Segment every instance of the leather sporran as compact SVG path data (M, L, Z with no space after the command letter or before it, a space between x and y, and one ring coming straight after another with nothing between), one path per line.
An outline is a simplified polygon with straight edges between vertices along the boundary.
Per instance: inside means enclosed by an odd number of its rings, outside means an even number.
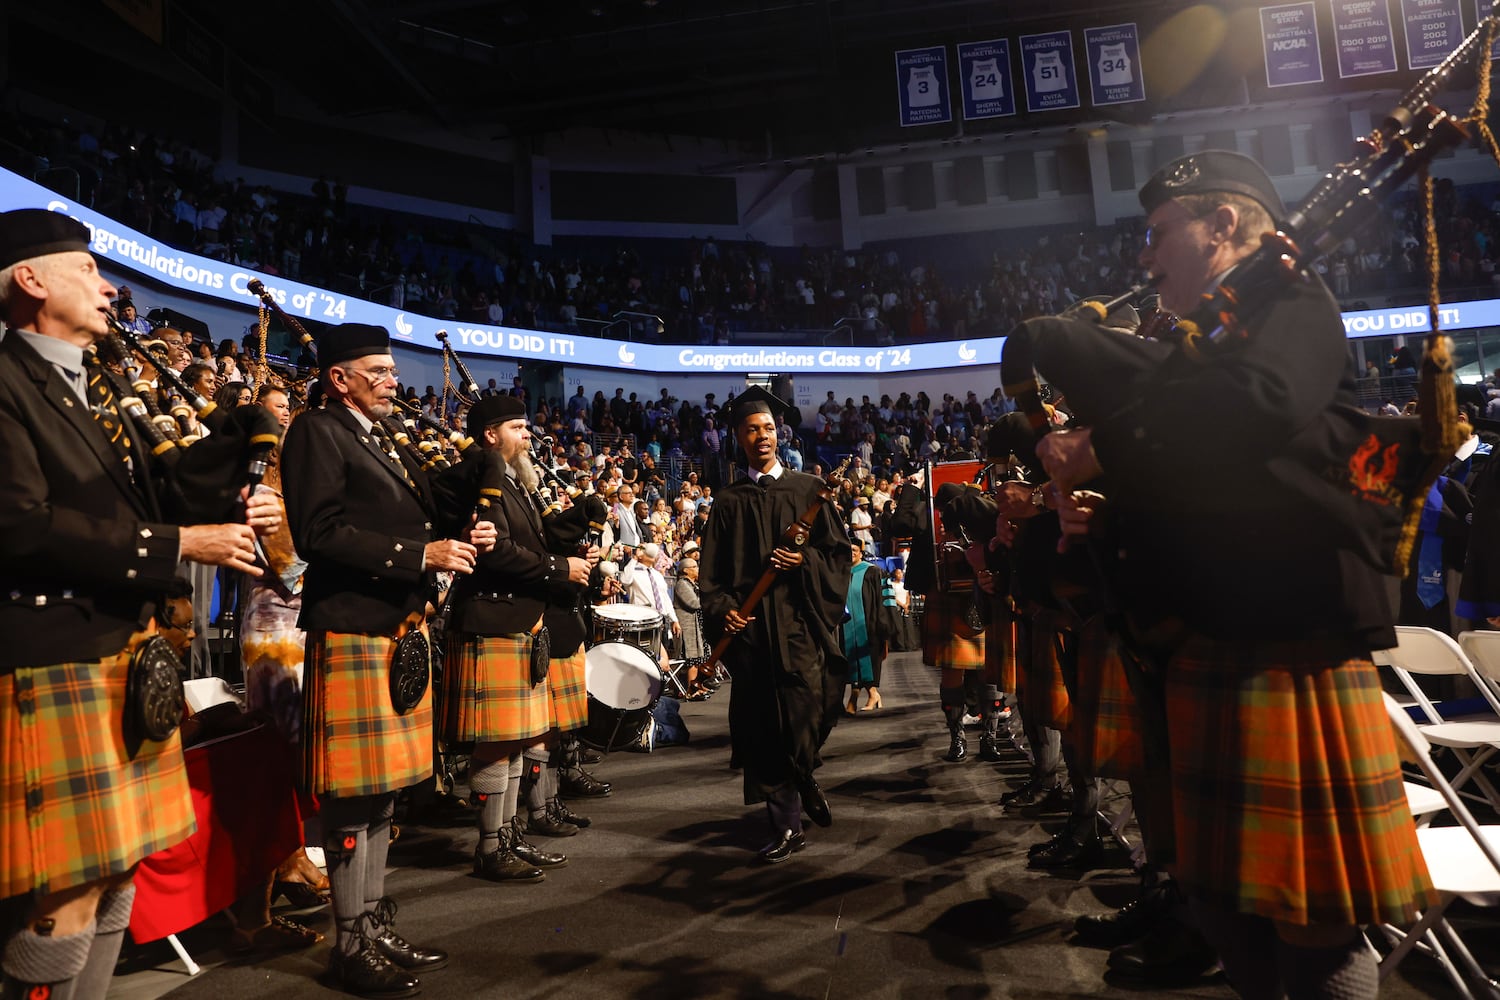
M430 675L431 650L427 638L420 629L413 628L397 640L392 659L389 680L391 703L397 714L406 714L418 705L427 691Z
M550 667L551 651L550 632L546 626L542 626L531 635L532 640L530 654L530 672L531 682L534 687L547 679Z
M182 676L184 669L169 641L160 635L153 635L142 643L132 655L127 671L124 723L124 733L128 744L134 749L147 740L160 742L169 739L179 726L183 716L185 704Z

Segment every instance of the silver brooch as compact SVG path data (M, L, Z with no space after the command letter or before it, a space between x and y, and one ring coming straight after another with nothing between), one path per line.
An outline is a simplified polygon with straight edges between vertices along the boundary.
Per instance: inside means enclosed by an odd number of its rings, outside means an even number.
M1163 180L1164 186L1171 188L1183 187L1197 180L1200 176L1200 171L1195 158L1190 158L1174 166Z

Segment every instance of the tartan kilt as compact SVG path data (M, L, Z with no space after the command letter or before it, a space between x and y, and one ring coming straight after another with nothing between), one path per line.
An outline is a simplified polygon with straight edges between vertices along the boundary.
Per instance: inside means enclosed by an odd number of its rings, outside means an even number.
M336 798L381 794L399 790L431 776L434 770L433 713L431 684L417 707L404 715L397 715L390 701L389 672L397 638L381 635L309 631L304 668L303 788L314 794ZM411 618L400 627L401 635L414 625Z
M1366 655L1351 652L1348 642L1215 640L1191 636L1168 662L1166 689L1178 874L1184 885L1218 907L1298 924L1410 924L1435 898L1403 789L1399 761L1376 670Z
M984 634L972 639L962 637L959 632L963 625L963 612L971 601L968 594L946 595L928 595L921 621L923 664L934 667L967 671L981 669L985 666L986 646Z
M181 842L195 831L196 823L178 732L163 742L145 742L132 759L122 735L129 656L151 633L133 635L122 652L101 660L22 668L0 678L0 899L27 893L49 894L127 872L144 857Z
M547 684L551 701L551 726L563 732L569 732L583 727L588 722L588 708L585 671L586 651L581 645L571 656L550 659Z
M1144 754L1139 713L1127 680L1116 638L1105 625L1101 615L1087 620L1078 633L1078 684L1072 700L1074 752L1087 773L1100 777L1139 782L1144 772Z
M449 633L445 654L442 691L438 709L438 732L446 745L531 739L545 734L550 726L551 707L546 686L530 684L530 640L456 633Z
M1067 732L1073 721L1073 708L1065 686L1055 641L1061 616L1049 611L1039 611L1032 614L1030 655L1018 671L1018 701L1022 714L1032 720L1032 724Z
M984 673L1002 692L1014 693L1017 689L1017 656L1016 645L1018 634L1013 614L1003 599L995 599L992 611L992 623L985 631L985 650Z

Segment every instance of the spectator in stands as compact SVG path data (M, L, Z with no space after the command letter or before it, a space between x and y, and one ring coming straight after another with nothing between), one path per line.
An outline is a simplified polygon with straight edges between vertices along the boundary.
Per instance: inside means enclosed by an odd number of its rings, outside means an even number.
M120 320L124 326L141 336L150 336L153 330L151 323L143 317L138 316L134 303L129 300L121 300L117 306Z

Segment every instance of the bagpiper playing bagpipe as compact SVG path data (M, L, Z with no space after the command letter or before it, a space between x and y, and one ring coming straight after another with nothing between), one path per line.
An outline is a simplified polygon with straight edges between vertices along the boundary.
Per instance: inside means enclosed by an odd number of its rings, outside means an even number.
M1403 566L1428 484L1459 444L1449 346L1437 327L1436 246L1428 247L1434 278L1418 421L1371 417L1355 405L1354 379L1338 308L1311 265L1361 228L1384 198L1418 174L1431 219L1430 159L1477 131L1491 155L1500 155L1488 125L1488 66L1497 21L1491 18L1409 93L1349 161L1336 168L1290 213L1260 165L1235 153L1204 150L1160 169L1139 193L1148 218L1142 260L1166 310L1183 318L1178 345L1123 337L1077 315L1027 321L1007 340L1001 375L1008 392L1036 414L1033 367L1066 394L1081 428L1048 435L1038 446L1067 538L1102 538L1098 587L1125 643L1144 724L1147 779L1168 789L1168 828L1153 827L1147 851L1170 868L1193 905L1193 919L1244 994L1374 995L1376 962L1355 929L1365 923L1408 924L1433 896L1413 829L1371 653L1395 642L1381 574ZM1481 68L1475 113L1459 120L1431 103L1438 89L1476 62ZM1108 494L1087 487L1107 475ZM1117 969L1145 959L1123 954Z

